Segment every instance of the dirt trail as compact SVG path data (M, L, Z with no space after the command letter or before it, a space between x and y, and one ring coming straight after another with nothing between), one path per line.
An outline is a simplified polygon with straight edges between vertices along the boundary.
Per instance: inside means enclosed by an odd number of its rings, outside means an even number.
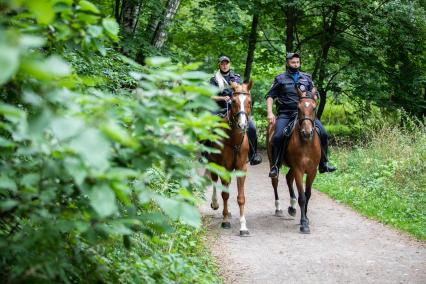
M305 235L299 233L299 207L295 219L286 213L284 217L275 217L273 190L267 175L269 168L264 161L261 165L250 167L246 181L246 218L251 237L239 237L239 213L236 198L237 193L235 181L231 184L230 208L232 215L232 229L226 230L220 228L221 219L222 201L219 193L220 209L214 212L210 207L211 190L208 191L207 202L201 208L203 215L207 217L210 237L208 243L221 268L221 273L227 283L422 283L426 283L426 244L415 240L384 225L361 216L347 207L332 200L322 193L313 191L308 210L311 234ZM279 188L282 208L286 212L289 202L288 191L283 177L281 175Z

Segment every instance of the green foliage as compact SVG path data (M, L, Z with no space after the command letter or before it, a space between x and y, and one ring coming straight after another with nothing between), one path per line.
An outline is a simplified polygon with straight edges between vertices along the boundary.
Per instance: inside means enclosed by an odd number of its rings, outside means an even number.
M426 240L426 191L425 187L426 179L426 142L425 121L419 121L418 119L402 116L404 123L402 127L398 127L391 123L383 121L370 131L366 143L360 145L354 149L340 149L333 151L332 160L337 163L339 174L319 175L315 182L315 187L336 199L348 204L365 215L410 233L422 240Z
M0 226L0 278L6 282L55 283L60 282L103 282L174 281L190 283L189 279L213 279L212 269L205 271L206 254L195 255L194 250L202 245L194 241L201 234L190 227L199 227L201 220L196 206L200 193L206 185L206 180L198 175L197 153L204 147L197 141L220 138L221 132L212 130L220 126L218 119L209 113L215 106L210 97L214 91L210 86L206 86L207 74L196 71L197 65L173 65L165 58L151 58L144 67L116 54L104 63L95 65L104 69L92 73L87 62L76 60L77 54L83 57L101 60L111 46L109 42L117 40L118 27L112 19L102 19L96 6L87 1L80 1L73 6L71 1L23 1L3 4L1 12L3 20L0 26L0 69L5 71L0 78ZM133 90L121 90L119 96L108 92L119 88L127 69L132 69L130 83ZM139 252L142 246L150 248L143 254L134 254L135 263L127 262L127 268L123 260L132 248ZM164 248L163 238L178 240L178 244L169 244L169 255L160 253L154 248ZM109 64L111 69L120 64L128 66L115 73L97 77ZM122 264L121 268L133 272L138 266L140 275L121 273L116 266ZM183 235L194 242L183 247ZM74 63L70 64L60 55L61 51ZM102 87L101 81L113 80ZM152 175L155 168L162 175ZM176 266L169 271L163 268L167 266ZM137 239L138 245L133 244L132 237ZM121 249L120 240L128 251Z

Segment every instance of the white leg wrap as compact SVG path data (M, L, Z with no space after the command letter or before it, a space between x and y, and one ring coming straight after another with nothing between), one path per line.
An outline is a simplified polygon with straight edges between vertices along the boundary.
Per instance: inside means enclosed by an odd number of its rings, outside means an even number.
M280 204L280 200L275 200L275 204L276 210L281 210Z
M292 206L294 208L295 203L296 205L297 199L295 198L291 198L290 201L291 208Z
M244 216L243 216L241 217L240 218L240 231L247 231L246 222L246 220Z
M215 206L219 203L218 202L216 188L217 187L213 186L212 201L212 205Z

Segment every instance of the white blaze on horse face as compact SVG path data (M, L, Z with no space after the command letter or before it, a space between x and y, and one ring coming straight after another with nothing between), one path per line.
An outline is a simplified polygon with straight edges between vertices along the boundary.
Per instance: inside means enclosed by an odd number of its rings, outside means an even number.
M307 108L311 105L310 104L309 102L305 102L304 106L305 104L305 108Z
M246 115L243 113L245 113L245 109L244 108L246 96L242 94L239 95L240 105L240 111L239 126L240 128L245 129L247 125Z

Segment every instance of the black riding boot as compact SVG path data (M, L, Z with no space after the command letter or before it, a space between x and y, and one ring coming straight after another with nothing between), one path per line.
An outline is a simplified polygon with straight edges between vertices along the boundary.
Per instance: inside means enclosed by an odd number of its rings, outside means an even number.
M281 153L281 149L277 149L277 147L272 147L272 160L273 164L270 170L269 177L273 178L278 177L280 166L281 168Z
M321 158L319 166L319 172L321 173L330 172L334 172L336 169L337 168L328 164L328 160L327 156L328 150L328 142L326 137L325 140L326 141L321 141Z
M252 120L249 120L248 136L249 140L249 157L250 165L256 165L261 163L262 161L262 157L258 154L257 149L257 133L256 128Z

